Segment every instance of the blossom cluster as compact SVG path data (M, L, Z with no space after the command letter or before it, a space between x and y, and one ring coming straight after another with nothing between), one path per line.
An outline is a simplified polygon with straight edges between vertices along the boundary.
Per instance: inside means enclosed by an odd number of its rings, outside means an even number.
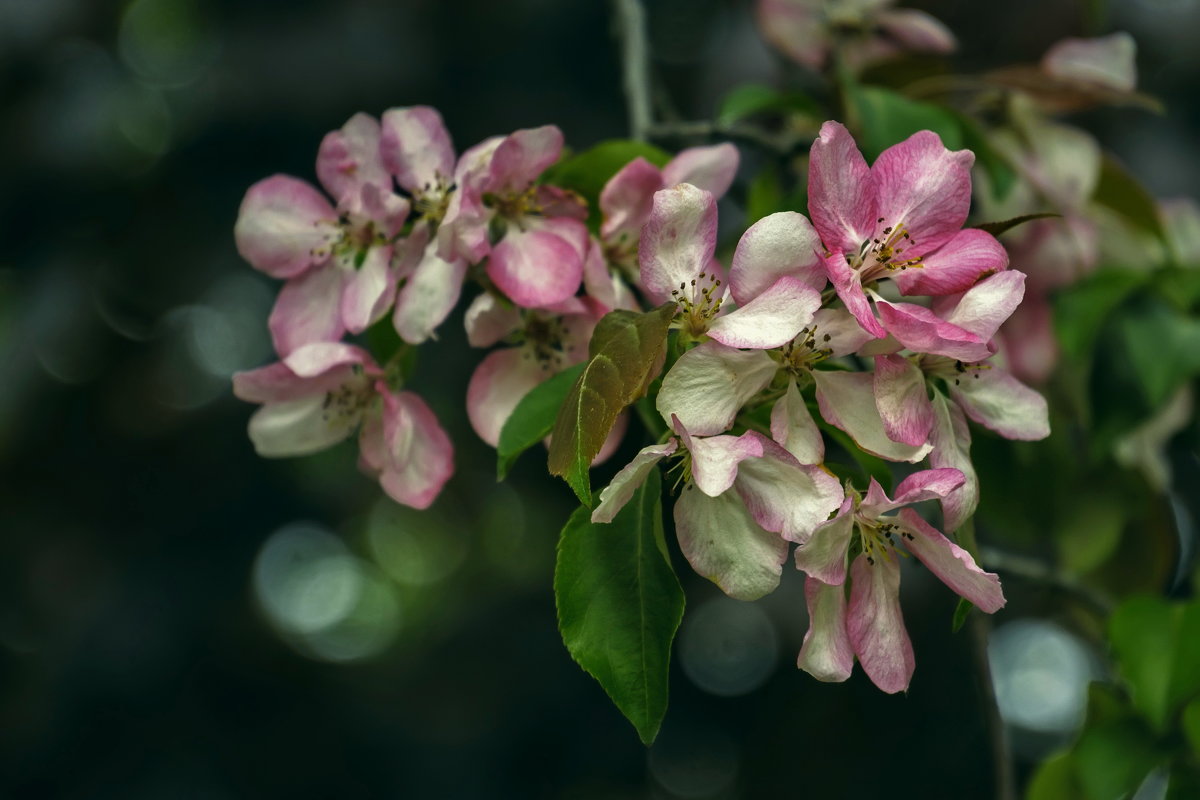
M653 302L675 301L680 338L692 344L665 374L655 405L674 434L642 450L602 493L592 521L609 522L656 463L677 460L679 496L673 512L681 550L694 569L737 599L755 599L776 588L793 543L795 564L805 572L810 624L798 665L821 680L845 680L856 658L876 685L890 693L907 688L915 662L898 603L901 558L911 554L959 594L989 614L1005 604L997 576L979 569L972 556L906 505L938 499L947 529L954 531L975 511L980 488L970 457L968 418L1007 438L1033 440L1049 435L1046 402L996 361L993 336L1022 299L1025 275L1009 268L1006 251L989 232L964 226L970 205L972 152L948 150L937 135L925 130L884 151L870 167L843 125L827 121L811 150L808 191L810 220L797 212L780 212L759 220L741 236L727 272L715 260L716 206L710 192L685 184L657 192L640 244L640 287ZM866 487L839 482L824 466L825 440L810 405L826 426L842 430L862 451L889 461L928 465L902 480L890 496L873 477Z
M737 152L730 144L686 150L660 170L641 158L629 164L599 202L606 219L597 237L586 228L587 205L578 195L537 180L563 153L563 133L550 125L486 139L456 157L450 136L437 110L421 106L388 110L378 119L359 113L321 142L315 167L323 191L298 178L278 174L254 184L246 193L234 231L239 252L255 269L284 282L268 321L279 362L235 376L234 389L239 398L264 405L250 420L249 434L259 454L274 458L317 452L358 433L361 466L397 501L420 509L431 505L453 472L453 445L422 396L405 387L405 351L432 338L457 304L469 278L482 288L464 313L468 339L475 348L505 343L477 365L468 389L467 414L477 435L493 446L515 405L535 385L584 357L597 320L613 308L634 308L637 302L623 277L636 267L638 236L655 190L688 180L719 195L729 187L737 167ZM366 347L343 340L360 335L389 316L404 347L380 366Z
M435 337L471 280L480 287L463 314L470 345L493 349L475 366L466 397L466 413L476 433L493 447L517 404L534 386L586 357L596 323L609 311L674 303L675 353L654 400L669 432L637 455L601 494L592 521L610 522L653 468L678 469L674 523L681 549L693 568L737 599L755 599L775 589L790 551L804 573L811 623L798 664L820 680L845 680L856 658L879 688L892 693L907 688L915 662L898 603L901 558L910 554L986 613L1005 604L998 579L908 505L939 500L946 529L955 531L976 508L980 488L970 458L969 419L1009 439L1039 439L1049 434L1045 400L1005 371L993 336L1022 300L1025 279L991 233L967 227L973 153L948 150L934 132L921 131L867 163L847 129L827 121L811 149L808 211L766 215L743 233L726 269L717 254L717 200L729 189L738 167L737 150L729 144L687 149L661 168L637 157L612 176L598 196L599 225L589 231L587 202L571 191L538 180L560 158L564 137L553 125L486 139L457 158L438 112L414 106L389 110L378 120L361 113L322 141L315 171L327 195L302 180L277 174L248 190L235 229L239 251L253 267L285 281L268 322L280 362L235 376L237 396L263 405L250 420L250 437L263 456L304 455L358 434L361 466L397 501L422 509L434 501L453 471L453 445L427 403L406 385L405 351ZM888 493L873 477L866 486L840 481L825 465L826 428L875 458L923 465ZM402 347L381 366L358 337L389 316ZM612 453L625 429L618 424L599 457Z

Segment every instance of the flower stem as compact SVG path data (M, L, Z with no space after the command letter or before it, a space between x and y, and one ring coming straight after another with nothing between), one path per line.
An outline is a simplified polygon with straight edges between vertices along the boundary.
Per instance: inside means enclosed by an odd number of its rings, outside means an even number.
M653 123L653 114L650 95L649 52L645 12L639 0L614 0L616 32L621 42L623 83L629 119L631 138L644 142Z

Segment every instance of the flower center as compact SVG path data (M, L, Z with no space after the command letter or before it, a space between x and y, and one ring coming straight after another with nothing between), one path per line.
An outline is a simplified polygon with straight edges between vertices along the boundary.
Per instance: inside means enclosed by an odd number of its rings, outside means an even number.
M912 535L888 518L870 518L857 511L855 511L855 522L859 535L859 541L862 553L866 556L869 565L874 566L879 557L890 560L895 554L906 558L908 554L897 549L897 543L893 537L898 536L902 539L913 539Z
M832 356L832 350L828 345L832 338L831 334L819 332L818 326L814 324L801 330L794 339L783 346L780 351L783 357L783 367L798 377L804 372L811 370L816 364Z
M850 266L858 271L863 284L885 277L897 270L903 271L912 268L922 268L923 256L904 258L903 253L916 245L906 224L902 221L892 225L886 225L876 237L863 242L858 253L848 259ZM877 225L883 225L887 221L882 217L877 220Z
M446 214L452 193L456 189L456 185L439 175L434 183L426 182L420 190L413 193L412 200L412 206L415 213L431 223L439 223Z
M943 379L948 383L952 382L955 386L960 386L964 380L972 379L978 380L983 371L992 369L992 365L986 361L974 362L964 362L947 357L926 354L922 356L918 364L927 375Z
M526 312L524 320L524 325L517 335L518 341L524 345L525 358L532 358L539 361L544 371L558 372L570 363L577 347L571 332L562 316L547 316L534 312Z
M386 244L387 239L383 232L376 229L374 222L370 219L356 218L345 213L338 217L337 228L325 233L323 243L310 251L310 255L323 260L331 257L340 268L354 270L362 266L368 251L373 246Z
M522 193L502 195L485 194L483 198L485 205L495 209L498 215L506 219L515 221L532 214L540 214L542 210L536 199L536 188L532 185Z
M696 338L701 335L708 329L708 322L718 314L723 301L723 292L718 290L722 283L715 273L702 272L688 283L681 282L678 289L672 289L672 298L678 303L678 314L671 327L678 327Z
M360 366L355 366L353 376L344 383L326 393L322 406L322 420L329 426L341 426L358 420L362 415L373 396L370 378L364 374Z

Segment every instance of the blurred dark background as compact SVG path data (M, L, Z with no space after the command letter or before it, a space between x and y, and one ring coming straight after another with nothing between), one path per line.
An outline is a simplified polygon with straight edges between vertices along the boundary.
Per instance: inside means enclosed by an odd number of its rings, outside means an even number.
M725 599L676 557L690 602L673 663L671 706L659 742L647 752L595 682L574 665L558 638L551 586L555 539L573 499L529 454L508 484L495 483L492 455L466 426L462 400L477 353L468 351L456 317L421 355L416 381L456 441L458 472L432 510L421 515L396 506L355 469L353 444L310 458L270 463L256 457L243 429L252 409L231 397L229 375L272 359L265 323L276 286L238 260L231 232L243 191L275 171L310 179L319 138L355 113L423 103L439 107L460 151L488 135L555 122L575 149L627 132L616 48L606 2L313 0L0 0L0 777L0 796L20 798L531 798L982 797L990 794L991 762L967 635L949 632L955 597L920 572L906 573L905 610L920 666L907 696L883 696L858 672L846 685L820 685L793 667L806 624L800 576L788 570L780 591L753 606ZM1196 194L1200 5L1194 0L1122 0L1103 10L1084 0L922 3L964 42L955 65L968 71L1036 59L1060 37L1129 29L1139 41L1140 88L1167 101L1167 117L1135 109L1089 116L1091 127L1161 196ZM757 39L747 2L656 0L648 4L656 66L684 117L710 117L721 94L740 81L772 81L781 67ZM1048 598L1015 584L997 624L1009 639L1037 635L1060 659L1009 680L1042 682L1042 706L1025 709L1022 771L1078 723L1084 682L1096 670L1085 646L1039 617Z

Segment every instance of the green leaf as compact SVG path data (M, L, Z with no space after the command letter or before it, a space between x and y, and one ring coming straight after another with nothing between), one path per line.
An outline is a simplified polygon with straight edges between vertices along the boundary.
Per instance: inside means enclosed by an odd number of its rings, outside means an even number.
M746 225L748 226L770 214L785 210L783 194L779 176L778 167L774 164L768 164L751 182L748 188L746 206Z
M554 581L559 626L565 646L582 668L595 678L637 730L644 745L654 741L667 708L670 647L683 615L684 594L670 562L664 539L659 471L654 468L634 496L609 525L592 523L587 507L577 509L565 526L560 539Z
M1064 752L1051 756L1039 766L1030 782L1026 795L1026 800L1087 800L1076 778L1076 766L1070 752Z
M960 149L963 145L962 128L952 113L936 105L912 100L894 92L882 88L857 86L852 89L853 101L861 122L857 141L868 161L873 161L885 149L922 130L931 130L939 134L948 149Z
M551 184L577 192L587 200L589 207L589 222L594 226L599 224L598 198L605 184L628 163L640 157L659 167L664 166L672 156L660 148L646 143L629 140L609 140L600 143L589 149L559 162L547 170L542 179L544 183Z
M1040 219L1060 217L1061 215L1053 213L1033 213L1001 221L996 221L975 225L974 227L996 236L1027 222Z
M521 453L540 442L549 435L559 412L567 395L586 365L580 362L536 386L522 398L502 428L497 447L497 472L499 480L504 480L512 466Z
M588 469L611 430L619 413L644 394L661 367L669 326L676 312L675 303L667 303L645 314L622 310L609 312L597 325L589 346L590 359L566 398L555 422L549 456L549 472L564 478L586 506L592 502Z
M1200 756L1200 700L1193 700L1184 709L1181 720L1184 733L1194 753Z
M1055 304L1055 324L1057 337L1066 355L1076 360L1090 356L1101 328L1116 308L1137 288L1148 280L1147 273L1124 270L1106 269L1097 272L1059 294Z
M1153 196L1121 165L1106 153L1102 160L1099 181L1093 197L1094 201L1114 211L1123 216L1136 226L1165 241L1165 233L1158 209L1158 205Z
M1076 764L1076 775L1089 800L1116 800L1129 795L1164 758L1154 742L1154 737L1139 720L1130 718L1099 723L1084 730L1074 748L1074 757Z
M1156 301L1139 308L1123 319L1120 328L1125 350L1145 399L1151 409L1158 409L1183 382L1200 372L1200 320L1179 314L1162 301Z
M747 84L735 88L724 97L717 115L717 124L728 125L760 112L773 111L797 111L812 114L819 114L820 107L813 98L799 92L784 92L774 88L759 84Z
M974 606L970 601L964 598L960 598L953 615L952 624L952 632L956 633L961 630Z
M1055 541L1060 562L1066 571L1078 575L1087 573L1105 563L1116 549L1119 543L1127 512L1123 498L1113 493L1088 493L1072 504L1070 512L1064 515L1056 530Z
M1109 625L1109 636L1116 654L1119 671L1129 685L1134 704L1149 720L1157 730L1163 731L1180 705L1189 701L1200 692L1200 603L1178 604L1156 597L1134 597L1121 604L1112 615Z

